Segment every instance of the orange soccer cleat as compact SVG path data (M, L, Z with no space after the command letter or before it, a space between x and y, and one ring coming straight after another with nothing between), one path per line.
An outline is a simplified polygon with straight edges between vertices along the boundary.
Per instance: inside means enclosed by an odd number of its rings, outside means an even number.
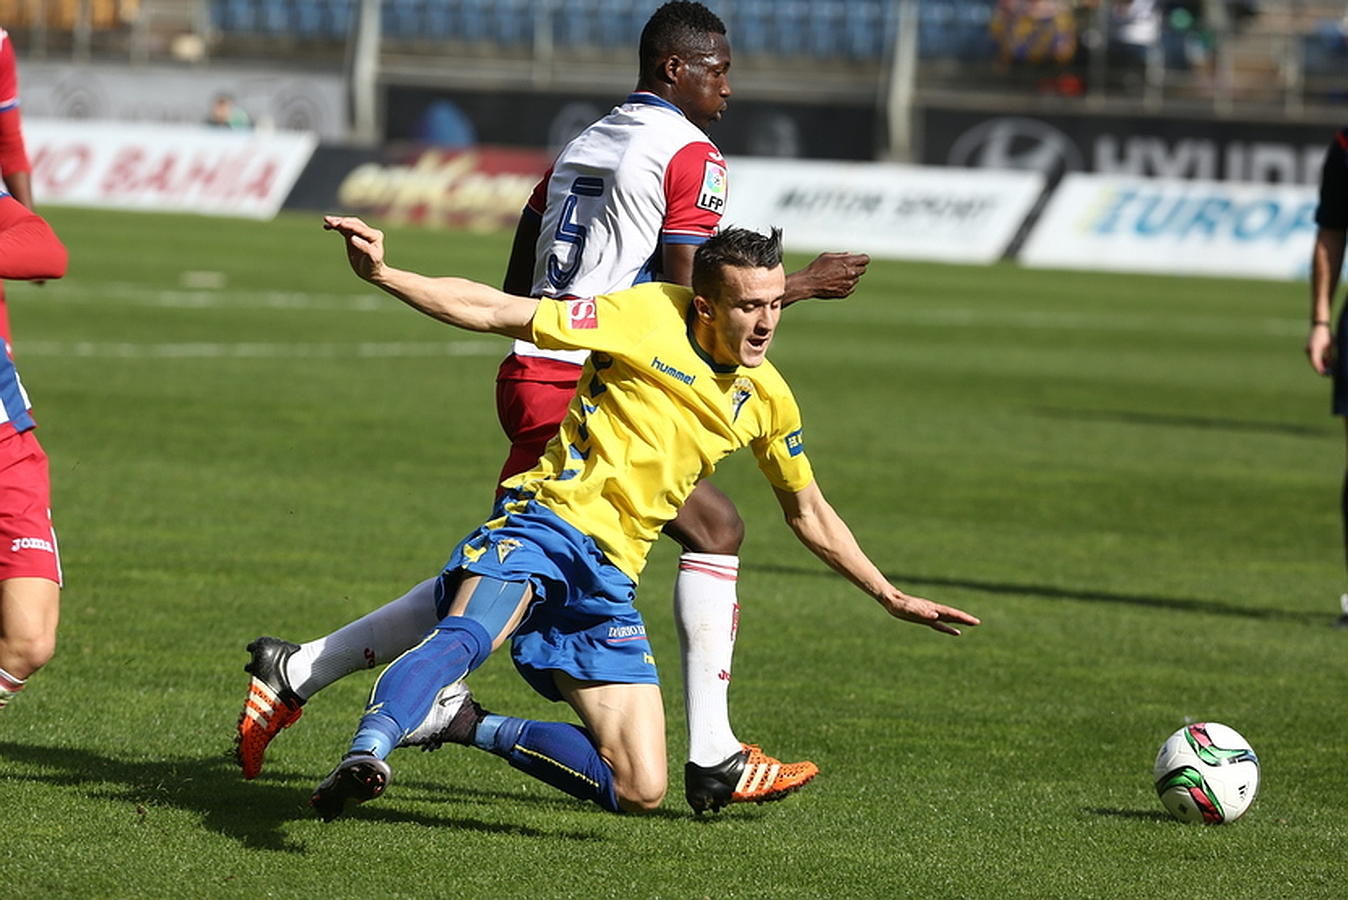
M695 812L716 811L731 803L760 803L778 800L806 785L820 772L813 762L784 763L763 753L758 745L742 744L743 749L717 765L709 767L698 766L690 762L685 765L685 793L687 801Z
M246 646L253 659L243 668L252 675L245 703L237 724L236 757L246 779L254 779L262 769L266 748L281 730L295 723L300 718L304 701L290 687L284 673L284 663L299 647L295 644L272 637L261 637Z

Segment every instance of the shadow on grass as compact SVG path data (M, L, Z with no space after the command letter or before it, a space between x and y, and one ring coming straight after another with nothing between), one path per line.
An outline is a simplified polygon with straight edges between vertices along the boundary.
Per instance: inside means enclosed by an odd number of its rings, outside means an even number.
M0 760L4 760L4 777L73 789L86 796L128 805L130 814L148 818L156 808L171 807L199 813L204 827L254 849L301 853L307 848L284 834L284 826L291 822L318 821L307 802L317 778L270 772L251 782L244 782L232 760L224 757L151 759L117 759L79 748L32 745L0 741ZM427 815L398 809L394 790L410 800L445 802L488 799L513 805L566 803L565 796L523 797L516 794L414 780L391 786L388 802L355 809L346 820L407 823L440 828L589 842L602 839L594 833L576 831L564 832L450 816ZM598 817L610 814L576 803L580 809L591 809ZM675 818L662 810L648 815Z
M1072 409L1039 408L1035 411L1040 415L1050 418L1101 421L1168 427L1180 427L1232 432L1274 434L1298 437L1322 438L1335 434L1331 427L1314 427L1287 423L1184 415L1168 415L1148 412Z
M1039 585L993 582L920 575L911 573L886 573L886 577L898 585L921 585L958 588L992 594L1015 595L1087 602L1103 602L1261 620L1277 620L1310 625L1334 625L1333 616L1323 613L1238 605L1217 600L1169 597L1090 590L1076 590ZM800 576L836 577L831 570L777 565L747 564L741 563L741 570Z
M1098 816L1149 821L1169 821L1173 818L1165 812L1128 809L1104 808L1087 808L1082 811Z

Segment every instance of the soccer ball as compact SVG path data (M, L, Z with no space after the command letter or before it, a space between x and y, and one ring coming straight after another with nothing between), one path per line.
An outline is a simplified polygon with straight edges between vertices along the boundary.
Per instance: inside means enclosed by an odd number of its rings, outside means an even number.
M1155 786L1162 803L1170 814L1184 823L1222 824L1234 821L1248 810L1256 795L1260 777L1260 766L1256 755L1246 740L1233 729L1218 723L1195 723L1179 729L1168 738L1159 750L1154 767Z

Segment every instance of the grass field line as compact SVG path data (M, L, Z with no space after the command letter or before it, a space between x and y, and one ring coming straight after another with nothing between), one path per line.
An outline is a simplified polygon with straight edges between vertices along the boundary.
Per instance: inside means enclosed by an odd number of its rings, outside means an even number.
M500 341L397 342L282 342L274 343L252 342L190 342L146 343L69 341L20 341L16 353L21 357L34 356L76 358L156 359L289 358L422 358L478 356L503 356L509 347Z
M373 290L357 294L340 294L320 292L267 290L168 288L128 282L97 283L70 279L56 288L41 287L33 290L46 292L57 302L84 303L106 303L110 300L129 305L179 309L224 309L228 308L345 311L365 312L400 309L400 305L391 298Z
M1055 311L992 311L968 308L898 308L887 310L880 316L860 316L855 320L926 325L957 325L961 327L1017 328L1027 330L1052 330L1224 335L1265 335L1282 337L1305 334L1307 322L1303 316L1278 318L1273 317L1243 318L1228 316L1162 315L1143 313L1132 314L1089 311L1070 313Z
M1177 315L1086 310L1078 312L1019 310L989 310L985 308L916 306L904 300L867 307L860 300L845 306L848 321L1053 330L1229 335L1255 334L1283 337L1303 334L1306 324L1303 316L1245 318L1226 315ZM105 303L110 300L132 305L174 309L262 309L370 312L403 310L400 304L377 292L350 294L298 291L175 288L169 289L130 282L92 283L71 280L50 293L57 302L84 303Z

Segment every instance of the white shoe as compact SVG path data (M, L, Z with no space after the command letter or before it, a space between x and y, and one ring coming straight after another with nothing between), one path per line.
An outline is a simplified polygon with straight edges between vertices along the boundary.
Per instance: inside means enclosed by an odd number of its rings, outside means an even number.
M471 692L463 679L441 689L437 695L430 711L420 724L400 740L396 747L419 746L424 750L436 750L445 742L465 744L470 742L474 731L483 714L481 708L473 701Z
M1340 604L1341 612L1339 617L1335 623L1337 627L1348 627L1348 592L1340 596Z

